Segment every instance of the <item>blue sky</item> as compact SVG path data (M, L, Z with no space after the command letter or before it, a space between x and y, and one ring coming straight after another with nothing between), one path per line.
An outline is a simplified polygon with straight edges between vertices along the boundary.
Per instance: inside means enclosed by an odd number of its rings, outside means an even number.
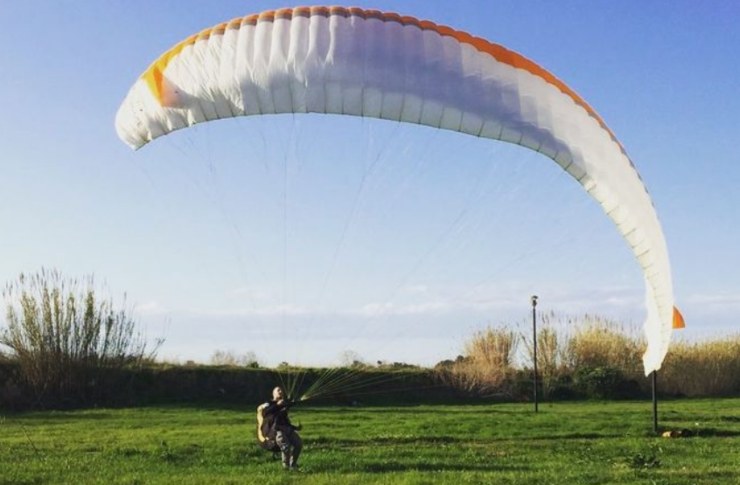
M643 284L639 268L624 242L594 202L550 161L516 147L413 126L324 116L253 118L218 122L179 132L134 153L117 139L113 126L115 112L132 83L155 57L190 34L234 17L289 5L281 2L202 2L174 1L5 2L0 10L0 27L9 41L0 46L0 169L0 279L6 281L42 267L56 267L69 276L94 273L117 298L125 292L150 337L165 336L162 358L206 360L216 349L255 353L264 362L333 363L343 351L352 350L364 358L431 363L458 355L466 337L484 325L527 320L531 293L540 294L542 308L568 314L595 313L637 325L642 319ZM736 2L491 2L358 1L355 5L408 14L471 32L524 54L560 77L595 108L623 143L650 190L667 238L673 268L676 299L688 322L683 338L699 338L736 331L740 302L739 155L736 113L740 112L739 7Z

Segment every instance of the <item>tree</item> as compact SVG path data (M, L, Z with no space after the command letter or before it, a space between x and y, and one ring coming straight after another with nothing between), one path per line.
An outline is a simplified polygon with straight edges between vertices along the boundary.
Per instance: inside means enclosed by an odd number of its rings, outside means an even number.
M360 354L355 351L351 350L346 350L340 353L339 358L341 366L349 368L363 368L367 366Z
M259 362L256 354L252 351L248 351L243 354L239 355L235 352L231 350L217 350L210 356L210 365L227 366L255 368L259 368Z

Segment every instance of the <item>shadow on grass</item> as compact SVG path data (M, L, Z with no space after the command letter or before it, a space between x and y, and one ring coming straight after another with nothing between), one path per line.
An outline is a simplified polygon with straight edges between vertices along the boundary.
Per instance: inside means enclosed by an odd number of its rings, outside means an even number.
M627 433L568 433L566 434L555 434L543 436L535 436L517 437L514 439L525 441L551 440L574 439L591 439L595 440L615 438L635 437ZM691 430L683 430L682 434L676 438L680 439L702 437L736 437L740 436L740 431L709 428L699 428ZM653 438L657 436L651 431L647 431L643 436L647 438ZM508 440L513 438L504 438Z
M322 409L333 408L331 412L342 413L355 413L359 411L364 411L381 414L385 413L392 414L409 414L418 415L427 413L430 414L435 414L439 412L435 407L445 407L445 414L468 414L472 412L477 412L484 407L487 414L521 414L523 410L519 408L503 409L495 407L496 402L487 402L479 403L466 403L444 404L438 405L433 403L429 404L390 404L364 405L352 407L346 406L314 406ZM306 407L314 407L312 404Z
M731 422L736 423L740 423L740 416L720 416L719 419L721 421Z
M443 472L447 471L458 472L521 472L532 471L531 467L516 465L505 465L493 463L487 464L434 464L412 463L407 464L394 462L385 462L383 463L371 463L360 465L356 471L360 471L368 473L385 473L414 471L429 472Z
M699 429L690 430L682 436L682 438L701 437L740 437L740 431L732 430L727 430L712 428L697 428Z
M558 434L531 436L523 436L513 437L509 436L495 437L482 440L473 440L468 437L438 436L388 436L370 437L363 439L337 439L325 437L318 437L311 440L311 444L318 447L331 446L339 446L354 447L372 445L412 445L431 446L445 444L484 444L493 442L514 440L521 441L537 441L581 439L599 440L613 438L624 438L626 434L616 433L572 433L564 434Z
M513 439L525 441L567 440L572 439L595 440L614 438L623 438L629 435L626 433L582 433L576 432L574 433L568 433L564 434L560 433L556 434L528 436L521 436L513 438L509 437L505 438L506 440Z
M338 474L345 473L362 473L377 474L407 472L454 472L458 473L465 472L532 472L532 467L521 465L507 465L494 462L486 463L422 463L414 462L404 463L396 461L385 461L381 462L356 464L350 469L337 469L336 467L311 465L311 472L329 472Z
M692 472L690 471L680 475L681 479L692 480L692 483L721 483L718 480L731 479L737 479L737 472L733 470L703 470L700 472ZM732 482L728 481L723 483L734 483Z
M390 436L386 437L370 437L363 439L339 439L320 437L310 440L311 445L322 447L327 445L333 447L352 447L372 445L426 445L464 443L469 442L468 440L450 436L433 436L429 437L417 436Z
M349 405L345 403L312 401L296 402L295 409L330 410L336 413L355 413L359 411L366 411L376 413L409 414L430 413L439 412L433 407L445 407L445 414L466 414L481 408L486 408L486 413L499 414L518 414L522 412L520 408L504 409L493 407L498 404L516 405L521 403L503 403L499 401L484 401L471 402L453 401L437 402L432 400L415 402L398 402L391 400L384 402L363 403L358 405ZM121 406L125 409L146 409L150 408L161 409L174 409L208 411L220 411L229 410L242 412L246 409L255 408L264 401L254 400L248 400L243 402L217 401L208 400L206 401L182 401L178 402L154 401L148 403L130 406ZM270 397L266 395L265 400Z
M83 421L87 420L94 421L100 421L113 419L112 413L104 411L95 412L79 411L34 411L34 412L11 414L5 415L9 420L16 421L31 421L35 422L52 421L64 422L65 421Z

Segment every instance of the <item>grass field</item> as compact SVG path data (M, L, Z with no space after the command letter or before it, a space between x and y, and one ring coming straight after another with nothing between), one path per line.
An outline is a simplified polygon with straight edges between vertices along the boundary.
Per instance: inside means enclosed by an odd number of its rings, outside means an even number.
M533 483L572 484L589 483L740 484L740 399L664 401L660 408L661 428L690 430L690 436L670 439L652 435L651 405L647 402L591 402L544 404L536 416L531 405L511 404L444 406L325 408L304 406L293 409L293 420L303 423L304 453L301 472L285 472L269 453L259 450L254 443L254 405L237 410L212 407L161 407L32 413L0 416L0 483L166 483L185 484L218 483L332 483L336 484L397 483L417 484L430 483Z

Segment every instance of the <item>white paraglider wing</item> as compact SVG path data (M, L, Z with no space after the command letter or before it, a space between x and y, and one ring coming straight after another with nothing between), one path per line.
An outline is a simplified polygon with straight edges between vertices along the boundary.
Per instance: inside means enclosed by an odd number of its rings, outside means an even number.
M532 61L501 46L434 23L388 13L352 8L307 7L272 11L233 20L186 39L154 62L132 87L116 116L116 128L121 139L135 149L164 134L201 122L228 117L282 113L329 113L371 117L420 124L518 144L539 152L555 161L581 184L611 218L632 249L644 272L647 294L645 373L659 369L668 349L673 326L683 326L681 315L674 307L671 273L665 240L652 201L629 157L598 114L570 88Z

